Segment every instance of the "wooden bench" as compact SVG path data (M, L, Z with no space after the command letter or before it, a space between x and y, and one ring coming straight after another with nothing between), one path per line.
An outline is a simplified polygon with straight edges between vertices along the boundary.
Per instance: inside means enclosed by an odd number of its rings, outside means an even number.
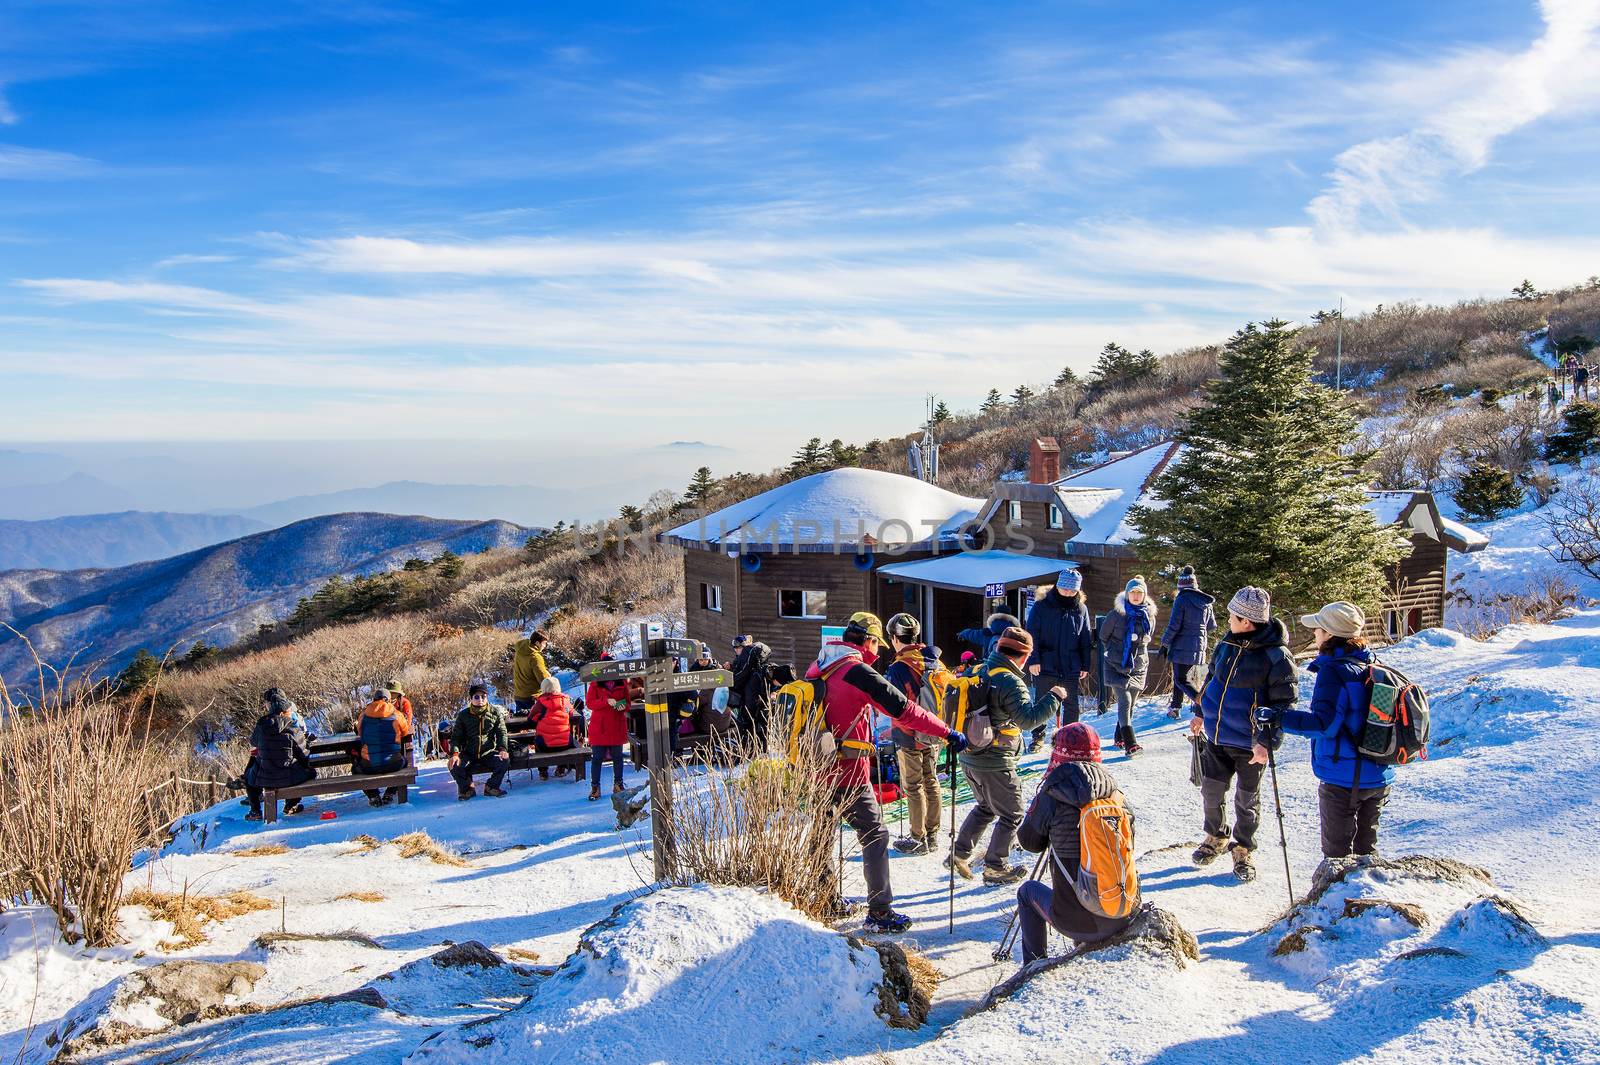
M581 783L585 778L585 769L591 757L591 749L583 743L581 735L572 735L573 745L565 750L545 752L538 751L532 744L536 733L526 714L514 714L507 717L507 730L511 748L510 769L544 769L572 766L576 781Z
M333 777L318 777L296 785L273 789L264 789L264 823L271 824L277 820L279 800L287 801L315 795L337 794L359 790L398 788L398 803L408 803L408 788L415 784L417 774L413 759L413 750L409 741L404 747L407 763L405 768L390 773L371 775L352 774ZM351 750L360 743L358 735L352 732L317 738L310 743L310 765L317 770L353 765L355 759Z

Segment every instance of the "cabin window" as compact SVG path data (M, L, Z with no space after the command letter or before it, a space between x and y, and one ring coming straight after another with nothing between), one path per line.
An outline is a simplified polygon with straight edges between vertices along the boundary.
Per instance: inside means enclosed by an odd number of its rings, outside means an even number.
M1408 626L1409 619L1406 611L1398 610L1387 610L1384 615L1385 619L1385 631L1387 639L1392 642L1401 639L1410 634Z
M703 609L715 612L722 612L722 588L718 585L706 583L700 583L701 605Z
M793 590L785 589L778 592L779 616L785 618L808 619L826 619L826 592L817 590Z
M1054 530L1059 530L1064 528L1063 514L1059 506L1052 504L1048 508L1048 528Z
M1012 500L1007 503L1008 522L1013 525L1020 525L1023 520L1023 510L1021 501L1016 500Z

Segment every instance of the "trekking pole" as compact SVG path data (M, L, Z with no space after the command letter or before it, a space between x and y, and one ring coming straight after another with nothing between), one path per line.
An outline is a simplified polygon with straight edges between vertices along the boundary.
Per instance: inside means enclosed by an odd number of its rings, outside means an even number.
M1280 844L1283 856L1287 888L1289 893L1291 909L1295 905L1296 899L1292 883L1284 823L1275 764L1275 753L1269 746L1268 751L1268 763L1272 784L1275 806L1280 832Z
M1021 904L1020 899L1013 911L1003 934L1000 945L992 953L992 958L998 961L1009 957L1015 942L1015 934L1020 928L1020 912ZM1048 848L1041 853L1029 880L1040 880L1045 860L1049 852Z
M950 841L950 851L948 859L949 869L949 905L948 932L953 936L954 894L955 868L954 863L954 847L956 832L956 775L957 757L953 751L949 751L950 773L951 813L949 841Z

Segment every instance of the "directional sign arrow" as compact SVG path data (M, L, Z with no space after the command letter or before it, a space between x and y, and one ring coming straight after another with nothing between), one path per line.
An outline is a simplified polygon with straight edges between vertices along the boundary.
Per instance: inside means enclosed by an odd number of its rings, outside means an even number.
M685 691L727 687L731 686L733 678L731 672L719 669L684 673L678 673L661 676L651 676L646 679L646 693L650 695L675 693Z
M698 641L672 638L651 639L648 644L648 656L653 657L695 657L702 651L702 645Z
M587 663L578 670L579 679L583 681L598 681L655 676L670 668L670 662L665 659L654 660L642 659L621 659L619 660L604 660Z

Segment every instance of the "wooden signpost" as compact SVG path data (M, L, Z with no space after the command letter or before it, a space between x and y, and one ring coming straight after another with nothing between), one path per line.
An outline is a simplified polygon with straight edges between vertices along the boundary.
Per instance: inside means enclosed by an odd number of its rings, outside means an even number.
M645 696L647 761L651 791L654 874L658 882L671 879L676 865L671 821L672 791L671 721L665 697L670 694L729 687L733 681L730 671L719 669L685 673L672 673L673 659L698 655L704 646L693 640L650 638L648 625L640 624L641 658L605 660L585 664L579 671L581 681L601 681L639 678L644 682Z

